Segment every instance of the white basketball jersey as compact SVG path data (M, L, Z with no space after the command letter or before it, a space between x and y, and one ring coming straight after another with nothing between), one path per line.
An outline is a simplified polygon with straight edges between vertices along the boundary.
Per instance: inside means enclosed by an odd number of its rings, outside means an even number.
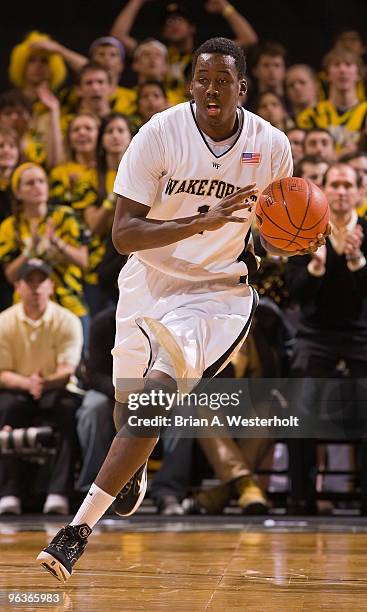
M120 163L114 187L116 193L150 207L147 218L166 220L194 216L217 203L220 199L247 185L255 183L260 192L273 180L292 175L293 168L289 142L284 134L256 115L241 108L243 123L237 139L226 153L216 156L209 147L197 124L192 103L182 103L156 115L144 125L133 139ZM250 230L254 214L254 206L251 210L237 211L234 215L246 217L246 223L228 223L219 230L204 232L164 247L139 251L136 255L140 260L169 275L194 280L202 280L247 275L246 263L236 261L244 248L244 242Z

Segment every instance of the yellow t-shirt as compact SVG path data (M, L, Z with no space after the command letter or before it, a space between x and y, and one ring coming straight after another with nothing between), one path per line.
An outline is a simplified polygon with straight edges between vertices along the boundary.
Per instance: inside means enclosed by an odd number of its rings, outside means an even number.
M91 284L98 284L98 276L96 269L104 256L106 248L106 240L98 235L93 235L87 225L84 216L85 211L89 206L93 205L98 207L102 205L98 197L98 175L96 169L86 168L80 164L73 162L68 163L58 166L50 173L50 193L52 202L71 206L83 227L86 238L86 243L88 247L89 261L88 269L84 273L84 277L85 281ZM106 190L107 194L113 193L113 186L116 174L114 170L109 170L106 175ZM71 178L77 176L75 180Z
M325 100L317 104L315 108L310 108L306 109L299 114L297 118L297 124L300 128L309 129L316 127L327 129L332 134L335 139L337 152L339 152L348 144L358 142L362 130L364 126L367 115L367 102L363 102L346 111L339 111L330 100Z
M59 364L66 364L76 367L80 360L83 341L82 327L79 319L69 310L49 301L45 311L41 318L35 321L29 319L24 312L23 304L19 303L7 309L0 313L0 370L9 370L23 376L28 377L40 370L45 378L55 373Z
M65 260L61 253L55 249L49 247L48 241L45 236L47 219L51 219L55 229L55 234L61 238L64 242L75 247L79 247L85 245L85 236L81 226L70 207L61 206L50 208L44 218L38 220L37 235L39 239L37 246L32 249L31 256L40 258L47 262L53 270L52 277L55 287L55 294L54 299L63 306L79 317L88 313L83 297L82 270L77 266ZM0 227L0 262L5 265L16 259L32 242L32 234L29 221L22 212L17 216L11 216L4 220Z

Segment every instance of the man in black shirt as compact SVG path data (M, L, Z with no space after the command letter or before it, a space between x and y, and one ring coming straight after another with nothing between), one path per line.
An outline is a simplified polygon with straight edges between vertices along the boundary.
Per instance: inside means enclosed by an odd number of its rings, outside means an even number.
M286 281L291 296L300 304L301 316L292 359L292 375L297 378L334 378L337 374L337 367L342 361L352 379L367 377L367 222L358 216L355 207L359 200L360 179L353 167L343 163L334 163L328 169L324 177L324 191L329 201L332 232L324 244L311 256L288 258ZM290 440L290 470L293 498L311 512L315 509L316 448L313 440ZM302 401L302 411L318 411L322 401L320 395L326 388L312 381L304 384L302 393L298 387L297 394Z

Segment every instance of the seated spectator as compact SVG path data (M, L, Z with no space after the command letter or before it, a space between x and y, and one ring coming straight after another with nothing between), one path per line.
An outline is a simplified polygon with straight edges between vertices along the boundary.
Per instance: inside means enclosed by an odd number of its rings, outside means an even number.
M296 165L304 155L304 142L306 134L306 131L297 127L292 127L286 131L286 134L290 143L291 147L292 156L294 165Z
M311 107L312 108L316 106L319 96L319 85L316 74L312 68L306 64L294 64L287 69L285 80L286 94L291 106L292 117L296 120L299 114L304 110Z
M20 267L31 257L41 258L48 262L52 270L52 277L55 287L55 300L81 318L85 317L87 310L84 301L82 283L82 269L88 266L88 255L81 227L70 208L63 206L48 209L48 186L47 177L43 169L36 164L26 163L18 167L13 174L11 180L12 190L17 201L15 213L3 221L0 227L0 262L4 265L5 276L10 283L15 284Z
M96 476L106 456L116 432L113 420L114 396L114 388L112 382L112 358L111 351L114 345L115 329L115 307L111 307L97 314L92 321L90 331L89 356L87 362L88 379L90 386L77 413L77 430L82 456L82 464L77 487L82 491L88 491Z
M167 97L165 89L161 82L157 81L147 81L141 85L138 90L137 107L137 113L131 117L131 124L134 132L137 132L143 124L147 122L153 115L164 110L170 106Z
M43 509L44 513L69 514L68 498L73 489L74 465L76 446L76 432L75 413L80 403L80 396L67 390L67 386L80 360L82 344L82 332L80 320L68 310L50 301L53 292L52 271L45 263L37 259L29 259L18 268L16 286L21 302L0 313L0 428L20 428L35 425L52 425L58 434L57 449L48 486L48 493ZM14 456L0 456L0 513L21 514L21 484L19 480L19 459Z
M361 184L361 196L359 204L358 202L357 212L359 216L365 216L367 211L367 152L363 152L361 151L344 156L339 160L344 163L347 163L353 167L357 172L360 178Z
M93 41L89 49L89 59L93 62L97 63L109 71L111 78L111 85L110 106L111 110L130 114L134 109L130 108L131 102L135 102L135 93L132 89L120 86L119 83L124 69L125 51L124 47L120 41L112 36L104 36ZM70 67L74 72L78 73L89 61L87 57L76 52L62 45L57 41L49 39L36 42L32 44L33 49L41 50L51 53L58 53ZM62 89L59 95L64 115L77 112L79 101L77 87L73 86Z
M326 240L326 245L322 246L312 255L295 256L288 259L286 280L291 296L300 304L301 316L291 363L292 373L295 378L308 377L303 388L297 383L295 401L302 404L303 414L319 413L324 380L317 382L317 379L336 378L337 366L342 359L353 378L365 378L367 363L367 264L367 222L358 216L355 208L359 198L360 179L355 169L345 163L335 163L330 166L324 177L324 190L330 206L332 233ZM316 511L316 445L313 439L289 440L289 453L292 494L296 509L312 513Z
M299 176L299 177L307 179L311 181L322 189L324 176L329 166L329 164L320 157L311 155L303 157L295 167L294 172L294 176Z
M63 153L62 146L62 137L60 127L60 105L54 93L60 87L66 76L66 69L62 57L55 53L49 53L35 49L31 46L37 41L48 40L48 35L33 31L21 43L15 46L11 53L9 69L9 78L12 84L18 88L28 99L32 105L32 126L39 139L46 149L46 160L34 160L40 163L47 161L49 167L61 162Z
M267 121L268 121L275 127L285 132L292 126L293 122L289 117L281 96L273 92L269 91L260 94L254 105L254 112Z
M13 129L0 128L0 224L12 214L14 201L11 190L10 183L11 175L19 161L20 155L20 149L17 134ZM0 312L12 304L13 287L6 280L2 266L0 266L0 284L1 288L0 299Z
M361 59L350 51L339 49L334 49L328 53L324 59L324 63L330 88L328 99L320 102L315 107L304 110L297 118L298 126L307 129L317 127L326 129L334 136L338 155L352 152L356 150L360 136L367 114L367 101L359 104L356 87L361 74L362 64Z
M248 110L253 110L255 101L260 93L269 91L273 92L284 98L284 82L286 71L286 50L280 43L269 41L254 49L250 57L251 72L256 81L249 96L247 103Z
M37 124L32 115L32 104L22 91L15 89L0 94L0 128L11 129L16 131L20 145L22 160L33 162L49 167L56 163L59 163L60 156L55 153L55 142L62 152L62 141L59 142L59 126L57 122L57 131L56 140L52 126L47 128L46 132ZM60 121L55 114L54 120Z
M75 202L83 202L85 198L89 198L89 193L85 186L91 182L90 173L95 173L96 163L96 152L98 132L100 125L99 119L94 115L88 112L82 112L73 116L68 125L65 138L65 149L67 158L66 162L55 167L51 171L49 175L50 199L52 205L68 205L73 206ZM84 208L81 204L77 209Z
M334 40L333 49L350 51L357 56L360 57L362 62L364 61L364 56L366 52L366 46L361 33L357 30L346 28L342 28L337 34ZM366 70L364 65L362 65L362 70L360 79L357 84L357 93L358 99L361 103L366 100L366 92L364 83L366 76ZM325 71L321 71L318 76L323 95L323 99L327 99L329 96L329 83Z
M168 50L169 76L167 84L169 88L177 89L183 93L185 79L184 75L187 67L191 62L196 30L195 22L191 14L179 3L174 2L167 5L160 21L162 25L162 40L167 44ZM233 6L226 0L206 0L205 9L210 13L217 13L222 15L234 33L237 44L245 48L257 43L258 38L255 31L245 17ZM145 1L141 0L129 0L125 5L113 23L111 34L122 42L129 53L133 54L138 45L138 41L132 37L130 33L136 19ZM152 76L148 78L157 78Z
M330 163L336 160L335 143L334 138L328 130L323 128L312 128L306 132L304 143L304 152L305 156L311 155L320 157L329 163Z

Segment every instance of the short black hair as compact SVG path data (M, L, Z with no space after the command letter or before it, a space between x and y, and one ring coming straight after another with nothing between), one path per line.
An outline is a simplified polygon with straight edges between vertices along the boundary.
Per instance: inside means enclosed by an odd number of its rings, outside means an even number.
M91 60L91 61L87 63L82 67L78 73L77 77L77 81L78 85L80 85L83 78L86 73L91 72L101 71L105 73L107 77L110 84L112 79L110 71L99 63L94 61L95 60Z
M332 141L335 146L335 138L334 136L328 129L319 127L313 127L311 128L306 130L306 134L305 139L306 141L310 134L317 133L322 133L328 135Z
M339 158L339 162L347 163L354 160L354 159L358 159L362 157L367 159L367 152L363 151L357 151L352 153L346 154Z
M207 40L195 51L192 60L192 77L194 74L198 58L201 54L217 54L230 56L234 58L236 68L241 79L245 77L246 73L246 59L243 51L239 46L229 39L222 37L216 37Z
M16 89L12 89L4 92L0 95L0 112L2 112L4 108L10 107L12 108L16 107L20 107L27 111L31 116L33 111L32 103L29 99L21 90Z
M328 162L321 157L317 155L305 155L296 165L294 169L294 176L303 177L303 170L304 166L306 163L313 164L326 163L329 167L329 162Z
M356 178L356 186L361 189L362 183L362 178L360 174L354 167L349 164L344 162L337 161L330 164L323 177L322 184L323 188L326 184L328 175L332 169L340 167L347 167L353 170L355 174Z
M164 85L161 81L152 79L145 81L138 86L138 87L137 99L139 100L142 94L142 92L146 86L154 86L160 89L161 92L164 97L167 98L167 93L166 89Z

